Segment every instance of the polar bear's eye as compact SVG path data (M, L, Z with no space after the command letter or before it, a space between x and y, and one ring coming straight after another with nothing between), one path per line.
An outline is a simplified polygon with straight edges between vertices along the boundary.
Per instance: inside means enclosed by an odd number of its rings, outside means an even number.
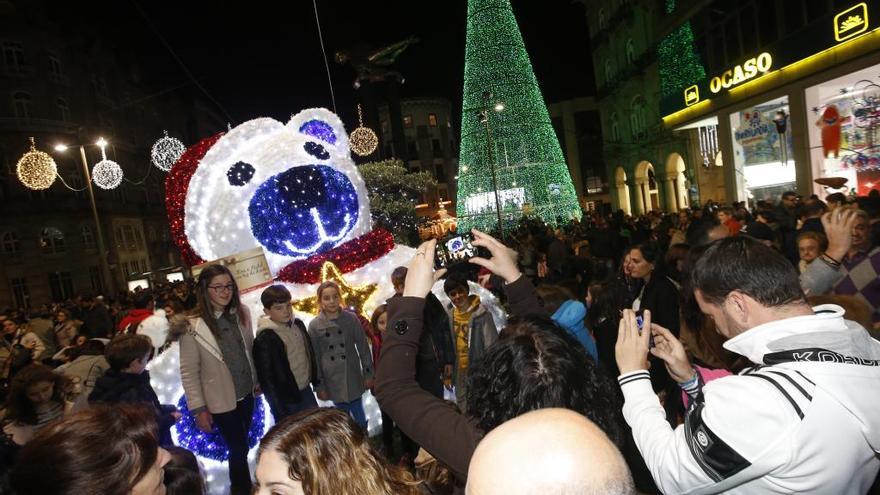
M304 144L304 148L307 153L319 159L324 160L329 159L330 155L323 146L317 143L313 142L308 142Z
M233 186L244 186L254 177L255 169L252 165L242 161L239 161L230 167L226 173L229 184Z

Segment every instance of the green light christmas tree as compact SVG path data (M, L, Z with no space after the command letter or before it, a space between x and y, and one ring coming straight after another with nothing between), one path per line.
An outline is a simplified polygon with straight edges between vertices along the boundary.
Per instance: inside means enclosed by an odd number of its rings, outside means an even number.
M554 225L559 217L564 221L581 216L581 211L565 160L531 64L509 0L468 0L468 6L463 103L457 198L457 210L460 231L471 228L494 229L497 224L496 201L492 165L495 164L498 198L505 222L518 219L523 213L533 214Z
M694 36L689 20L680 26L662 40L658 48L661 97L665 97L672 94L679 94L687 87L705 78L706 73L695 47ZM675 0L665 0L665 14L673 12L675 8Z

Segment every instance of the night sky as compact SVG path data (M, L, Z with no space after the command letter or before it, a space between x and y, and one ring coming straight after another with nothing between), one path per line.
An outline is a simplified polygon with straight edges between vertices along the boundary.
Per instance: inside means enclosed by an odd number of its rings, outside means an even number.
M163 37L198 80L237 123L262 115L284 120L297 111L312 106L332 106L311 0L241 2L230 0L210 2L153 2L126 0L120 1L74 2L79 14L98 21L97 30L111 39L118 39L118 50L134 56L159 90L185 84L187 77L158 38ZM381 47L413 35L421 39L398 59L398 69L407 79L401 90L402 96L441 96L452 100L454 109L460 109L464 58L466 0L422 1L317 1L339 114L351 126L355 122L354 71L334 62L333 54L360 41ZM589 39L583 7L568 0L511 0L544 97L550 102L595 93L589 48Z

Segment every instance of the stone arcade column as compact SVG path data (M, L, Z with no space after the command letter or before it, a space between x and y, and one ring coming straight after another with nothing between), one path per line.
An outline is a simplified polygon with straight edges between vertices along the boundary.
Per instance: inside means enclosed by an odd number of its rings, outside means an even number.
M635 193L635 215L641 215L645 213L645 199L646 193L647 179L643 178L637 178L635 181L635 185L634 189Z

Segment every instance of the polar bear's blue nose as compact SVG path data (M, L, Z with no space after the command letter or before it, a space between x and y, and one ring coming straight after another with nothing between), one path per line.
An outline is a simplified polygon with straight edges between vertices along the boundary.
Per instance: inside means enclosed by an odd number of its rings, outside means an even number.
M358 220L359 208L357 193L353 185L346 175L331 167L323 165L305 165L292 168L268 179L257 188L248 207L253 232L258 241L269 251L277 254L299 258L310 256L334 247L353 229Z

